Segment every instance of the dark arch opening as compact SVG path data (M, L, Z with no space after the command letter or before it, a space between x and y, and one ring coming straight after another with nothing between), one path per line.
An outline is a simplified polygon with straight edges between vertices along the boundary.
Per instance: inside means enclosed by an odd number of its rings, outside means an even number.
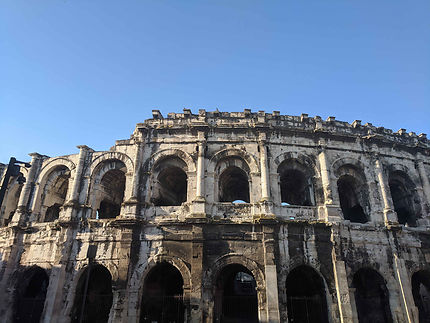
M225 169L219 177L219 202L232 202L237 200L241 200L247 203L251 202L250 201L249 192L249 184L248 177L245 171L235 166L230 166Z
M251 272L244 266L237 264L232 264L223 268L220 273L216 282L214 312L214 322L227 323L251 323L258 322L258 306L256 282Z
M314 205L314 201L312 180L309 171L303 166L293 161L286 161L281 164L278 170L280 177L281 203L285 203L290 205L309 206Z
M93 323L98 323L107 322L109 318L109 313L113 302L112 283L112 278L108 269L101 265L95 264L97 265L91 265L84 270L80 277L77 285L76 292L72 314L72 322L79 322L81 316L82 314L82 322ZM85 286L88 279L88 285L85 297L85 304L83 304L84 300Z
M422 270L417 272L412 275L412 291L415 305L418 309L419 313L419 323L430 323L430 271Z
M328 315L324 281L316 271L310 267L306 266L299 266L291 271L287 276L286 285L287 300L288 322L313 323L321 322L325 323L328 322Z
M124 196L125 184L126 180L125 175L123 171L118 169L111 169L103 175L101 182L101 188L103 192L103 198L101 202L97 211L98 214L97 219L107 219L116 218L120 214L121 206Z
M379 273L372 269L365 268L359 270L354 274L353 281L353 286L355 289L355 300L359 322L362 323L372 323L377 322L384 323L392 322L391 311L390 311L388 291L383 277Z
M417 226L416 219L416 213L414 209L414 198L415 188L412 182L408 179L406 175L401 172L392 172L389 177L389 185L395 211L398 217L398 221L400 224L407 225L413 227Z
M345 219L353 222L360 223L364 223L368 222L368 218L364 211L363 207L365 202L361 201L367 193L358 191L359 186L356 179L352 176L348 175L343 175L338 179L337 183L338 189L341 208Z
M187 200L187 176L183 169L179 167L174 166L170 166L161 170L157 178L158 182L156 193L153 199L154 206L179 206Z
M46 222L50 222L54 221L59 218L60 209L65 202L69 184L70 174L70 170L65 166L59 166L48 176L53 180L50 185L46 188L43 197L43 205L47 207L43 221ZM57 176L53 179L51 176Z
M150 323L154 322L165 323L177 323L184 322L183 288L183 279L181 273L172 265L166 262L159 263L153 269L152 268L145 279L143 290L140 320L141 323Z
M48 286L49 282L49 278L45 271L40 266L26 271L22 276L16 290L14 306L14 316L13 321L16 323L39 323L43 310Z

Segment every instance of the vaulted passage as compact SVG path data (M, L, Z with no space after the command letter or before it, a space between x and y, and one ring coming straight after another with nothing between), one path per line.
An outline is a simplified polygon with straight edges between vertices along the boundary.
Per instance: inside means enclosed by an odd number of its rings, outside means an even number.
M154 181L152 184L152 203L156 206L179 206L187 200L187 180L188 180L186 172L187 167L184 161L176 157L168 157L157 164L154 168Z
M141 323L151 323L155 322L160 323L177 323L184 322L183 289L183 278L179 271L172 265L166 262L162 262L154 267L148 274L144 283L141 309L140 320Z
M248 177L245 171L235 166L231 166L226 168L219 177L219 202L233 202L239 200L248 203L250 202L249 191L249 186Z
M113 299L112 288L112 278L108 269L101 265L91 265L85 269L81 275L78 282L72 313L72 322L80 322L80 318L82 317L82 322L93 323L99 323L108 322L109 314L112 304Z
M45 271L39 267L28 269L21 277L15 293L14 310L14 317L13 319L15 323L39 323L43 310L48 286L49 282L49 278Z
M352 222L361 223L366 223L368 220L368 218L364 211L364 204L366 204L365 198L367 197L364 192L360 191L360 185L357 180L352 176L348 175L344 175L339 178L337 183L341 208L345 219Z
M417 225L416 221L418 212L420 208L419 203L418 197L416 195L416 191L415 187L413 183L404 172L397 171L390 173L389 178L389 185L392 198L395 210L397 214L399 223L405 225L413 227Z
M380 274L374 270L365 268L367 269L361 269L354 274L353 281L353 286L355 289L355 300L359 322L362 323L369 323L380 322L378 323L392 322L391 311L390 311L388 291L384 280Z
M418 309L419 313L419 323L430 323L430 272L426 270L422 270L413 274L412 279L412 291L414 299L415 305Z
M99 206L98 213L98 218L103 219L116 218L120 214L121 206L124 197L125 183L125 175L123 171L118 169L112 169L105 173L102 178L100 187L103 195L102 199Z
M314 205L314 197L311 170L294 160L286 160L279 166L278 171L280 178L281 202L291 205L308 206Z
M288 276L286 282L288 322L301 323L309 323L328 322L328 316L325 289L323 280L313 268L306 266L299 266L291 271Z
M55 168L49 175L45 186L43 190L42 199L42 215L44 209L44 215L43 222L51 222L59 218L60 208L65 203L68 187L69 186L70 170L65 166L60 166Z
M249 323L258 322L258 304L257 297L256 282L252 274L248 269L241 265L235 264L227 266L221 271L217 280L215 293L214 316L214 322L229 323Z

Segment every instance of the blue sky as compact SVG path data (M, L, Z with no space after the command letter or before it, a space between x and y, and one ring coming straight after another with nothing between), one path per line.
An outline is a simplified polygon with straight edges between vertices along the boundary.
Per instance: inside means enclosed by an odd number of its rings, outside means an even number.
M136 123L151 117L151 110L158 107L163 113L180 112L184 108L228 111L259 110L280 110L282 114L298 115L305 113L351 122L356 119L393 129L405 128L409 131L430 133L430 0L401 1L391 0L298 0L268 1L234 0L223 1L161 0L154 1L134 0L2 0L0 7L0 162L6 163L11 155L29 161L27 154L34 151L51 156L78 153L76 145L85 144L97 150L106 150L118 139L128 139Z

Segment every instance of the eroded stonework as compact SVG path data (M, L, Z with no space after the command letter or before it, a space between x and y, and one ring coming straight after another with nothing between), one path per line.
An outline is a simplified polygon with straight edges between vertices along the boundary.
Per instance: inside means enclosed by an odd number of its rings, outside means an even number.
M55 157L32 153L31 168L22 170L27 181L23 186L11 179L0 212L0 321L9 322L138 322L430 322L430 143L424 134L407 133L403 128L397 132L356 121L351 124L330 118L323 122L320 117L292 116L246 110L236 113L198 111L198 115L185 108L183 113L171 113L165 119L158 110L153 110L153 118L137 125L130 139L117 141L110 151L95 151L86 146L78 146L79 154ZM1 165L0 172L4 176L6 165Z

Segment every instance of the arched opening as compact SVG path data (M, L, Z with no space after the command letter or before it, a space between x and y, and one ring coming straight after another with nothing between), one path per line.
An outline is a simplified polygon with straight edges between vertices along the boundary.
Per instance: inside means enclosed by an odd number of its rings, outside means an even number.
M83 272L80 277L76 288L76 292L72 314L72 322L80 322L82 316L82 322L92 323L95 322L97 323L108 322L110 310L112 305L113 298L112 289L112 278L108 269L101 265L95 264L97 265L89 265Z
M311 170L294 160L286 160L278 167L278 171L280 178L281 202L284 206L285 205L311 206L315 204Z
M124 196L125 184L126 180L124 172L122 169L111 169L104 174L101 180L100 185L101 195L101 199L97 213L97 219L109 219L116 218L120 214L121 206Z
M368 218L365 212L365 208L368 203L367 198L367 192L365 189L364 185L360 185L359 181L354 177L350 175L343 175L338 179L337 183L340 202L341 208L345 219L353 222L360 223L364 223L368 222Z
M419 315L419 323L430 323L430 271L422 270L417 272L412 275L412 291L415 305L418 309Z
M14 311L13 321L16 323L36 323L40 322L40 319L43 312L46 295L49 282L49 278L45 271L39 267L33 268L26 271L22 276L15 292Z
M65 166L58 166L49 174L43 191L42 198L42 209L41 213L44 215L43 222L51 222L59 218L61 208L65 202L69 184L70 174L70 170Z
M23 184L19 184L16 179L12 179L9 184L4 199L1 212L4 226L7 226L11 220L17 208L21 191L22 191Z
M249 323L258 322L258 306L256 282L251 272L244 266L237 264L231 264L223 268L219 274L216 284L214 310L214 322L227 323Z
M183 279L181 273L172 265L166 262L162 262L150 270L145 280L143 288L140 322L145 323L159 322L160 323L177 323L184 322L183 288Z
M248 177L245 171L236 166L228 166L222 173L219 177L219 202L233 202L239 200L249 203L250 202L249 189L249 184Z
M391 311L390 311L388 291L383 277L379 273L372 269L365 268L359 270L354 274L353 281L353 288L355 288L355 300L359 322L362 323L371 323L376 322L385 323L392 322Z
M395 211L397 214L399 223L405 225L413 227L417 225L416 219L420 208L419 204L419 200L417 196L415 187L413 183L404 172L396 171L389 174L389 185Z
M286 284L287 302L288 322L313 323L324 322L324 323L328 322L328 315L324 281L316 271L310 267L306 266L299 266L292 270L287 277Z
M158 162L154 168L153 175L154 180L152 184L152 196L151 201L156 206L178 206L187 201L187 184L188 178L186 172L187 167L185 162L181 159L177 157L169 157Z

